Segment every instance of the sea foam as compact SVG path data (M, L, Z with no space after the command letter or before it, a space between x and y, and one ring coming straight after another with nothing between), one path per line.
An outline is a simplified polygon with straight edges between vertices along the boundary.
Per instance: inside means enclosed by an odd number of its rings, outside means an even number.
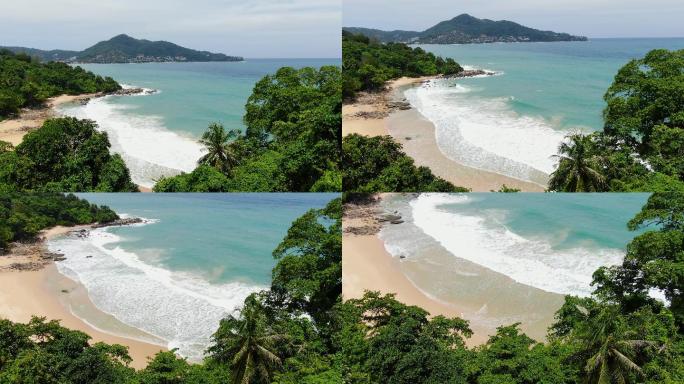
M472 167L502 174L518 179L545 184L548 176L555 168L555 161L552 157L566 133L553 128L553 123L543 118L518 114L510 106L511 98L484 98L474 95L472 87L463 85L447 79L438 79L405 91L405 97L422 115L434 124L436 139L440 149L446 156L457 162Z
M461 214L454 206L471 203L471 198L465 195L435 194L423 194L410 202L413 224L437 242L450 253L459 258L467 260L509 277L519 283L538 288L548 292L586 296L592 292L591 282L593 272L601 266L620 264L625 253L618 249L592 247L588 248L553 249L549 243L543 240L524 238L512 232L502 224L494 225L483 216L477 216Z
M69 116L97 121L100 131L107 132L114 153L120 154L131 172L131 177L136 184L151 188L157 179L163 176L171 176L184 172L191 172L196 166L197 161L202 155L203 147L194 139L182 136L165 128L163 117L131 113L132 106L111 103L111 98L120 96L107 96L92 99L86 105L63 108L60 112Z
M155 263L152 255L146 253L144 258L114 244L122 239L115 234L108 232L107 228L91 230L87 238L68 237L52 240L48 243L49 250L65 254L66 260L57 263L58 270L63 274L79 282L87 289L89 297L97 308L113 316L123 323L139 329L168 342L167 348L178 348L178 353L194 361L201 359L210 342L210 337L216 330L220 320L238 309L249 294L265 287L236 282L217 284L209 283L206 277L196 273L168 270Z

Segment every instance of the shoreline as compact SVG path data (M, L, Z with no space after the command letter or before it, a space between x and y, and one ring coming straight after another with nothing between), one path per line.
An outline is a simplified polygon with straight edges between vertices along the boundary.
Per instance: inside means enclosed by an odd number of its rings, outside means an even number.
M381 229L388 225L395 225L390 217L385 217L382 224L379 219L388 213L378 200L368 205L345 205L343 224L343 299L360 298L366 290L394 293L397 300L408 305L415 305L424 309L434 316L459 317L468 321L474 335L466 343L470 348L486 343L490 336L496 334L496 328L519 322L521 330L537 341L545 342L548 327L553 323L553 316L563 303L563 295L555 294L518 283L509 277L493 271L487 268L460 258L437 246L432 246L420 250L420 257L403 260L392 255L386 248L386 244L380 236ZM441 291L435 296L420 287L432 287L435 281L448 281L448 285L439 285ZM381 194L380 200L402 194ZM401 217L396 224L404 225Z
M84 286L59 272L55 263L59 256L47 252L45 242L71 232L91 229L92 225L69 227L56 226L40 233L38 242L19 246L6 255L0 256L0 318L6 318L14 322L26 323L34 316L43 316L50 320L60 320L60 324L69 329L82 331L91 337L91 343L102 342L127 346L132 360L130 367L141 369L147 365L148 359L159 352L169 350L164 346L160 345L163 341L118 321L112 316L97 309L90 299ZM84 319L77 316L75 312L89 314L101 321L111 323L117 330L136 335L141 339L154 340L159 344L119 335L99 329ZM16 265L18 264L26 265L25 269Z
M102 93L91 93L93 94L71 95L62 95L50 98L46 102L45 106L39 108L33 109L26 108L22 109L19 116L15 118L0 121L0 141L5 141L10 143L14 146L18 145L26 134L41 127L47 119L58 116L56 108L61 105L74 102L80 102L105 95Z
M342 296L343 300L361 298L366 290L373 291L378 291L384 294L395 294L395 298L404 304L417 306L429 312L431 317L441 315L448 317L463 317L463 311L458 304L442 302L427 295L412 283L401 270L397 259L392 257L386 250L383 241L377 236L381 226L373 216L380 212L377 201L369 205L348 209L349 205L345 206L343 225ZM466 340L466 344L471 347L483 344L488 340L489 335L485 328L476 323L470 322L470 327L473 331L473 335Z
M343 104L343 136L355 133L368 136L390 135L397 142L401 144L405 153L412 158L417 166L427 166L433 174L446 180L457 186L470 188L472 192L484 192L497 191L504 185L519 189L523 192L545 192L545 187L535 183L517 179L504 175L467 166L450 159L440 150L435 137L435 126L407 102L402 94L402 89L421 84L426 81L440 78L440 76L427 76L415 78L405 77L388 82L386 90L375 94L362 93L353 103Z

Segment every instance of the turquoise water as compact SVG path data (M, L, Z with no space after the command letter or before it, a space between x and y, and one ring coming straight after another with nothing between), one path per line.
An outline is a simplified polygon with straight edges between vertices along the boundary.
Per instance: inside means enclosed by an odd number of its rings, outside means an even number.
M535 239L547 241L553 250L563 250L581 247L624 249L625 246L637 233L627 230L627 224L648 200L648 194L619 194L516 194L512 195L492 194L480 194L473 196L468 204L447 204L441 208L467 215L484 217L486 227L498 227L503 226L515 234L527 239Z
M398 209L410 224L385 227L382 235L392 253L419 257L424 250L439 244L450 254L511 278L518 283L553 293L586 295L591 292L591 274L601 266L619 264L624 257L626 244L640 232L629 232L626 225L648 200L648 194L424 194L408 201L403 199L387 202L389 209ZM408 245L408 238L418 240Z
M464 164L521 179L534 181L535 171L549 174L554 168L554 160L550 158L565 135L572 131L593 131L602 129L603 96L618 70L631 59L640 57L655 48L684 49L684 38L654 39L595 39L585 42L572 42L460 45L422 45L421 47L440 56L453 58L464 66L496 71L497 76L434 82L431 87L409 91L408 97L414 106L436 125L440 149L449 157Z
M193 358L200 357L220 319L238 307L249 293L266 288L270 285L271 270L276 263L271 253L284 237L292 222L308 210L325 206L337 194L79 194L93 203L107 205L121 215L146 218L146 224L93 230L87 238L67 237L49 242L50 249L64 253L67 259L57 264L60 272L82 283L94 304L102 311L111 314L122 322L167 341L169 348L179 348L180 354Z
M63 113L76 117L94 119L109 135L113 151L122 155L132 173L133 180L140 185L151 187L160 176L192 171L198 158L202 156L202 147L196 142L211 122L222 122L227 129L245 129L242 120L245 105L256 82L265 76L276 72L280 67L287 66L298 68L340 64L339 59L249 59L243 62L178 63L120 64L89 64L82 67L98 74L112 77L120 83L128 86L145 88L156 92L139 96L112 96L91 100L86 106L74 105L62 108Z

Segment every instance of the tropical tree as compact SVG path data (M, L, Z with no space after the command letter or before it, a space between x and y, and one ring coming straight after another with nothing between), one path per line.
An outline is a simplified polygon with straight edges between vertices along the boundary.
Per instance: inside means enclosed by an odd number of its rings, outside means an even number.
M211 123L199 142L204 145L207 153L198 160L198 165L209 165L225 173L229 173L233 168L238 165L238 157L233 144L234 140L240 136L240 131L236 129L226 131L222 124L218 123Z
M566 138L559 146L557 155L552 156L558 160L557 169L552 173L549 183L549 189L553 191L566 192L592 192L603 191L607 188L605 178L600 171L600 156L596 155L593 150L593 140L591 135L584 135L580 133L574 133L566 136Z
M237 384L262 383L271 383L274 371L282 365L281 358L275 353L275 343L283 341L287 336L275 332L267 323L264 308L256 295L250 295L245 301L244 305L238 317L231 315L221 321L218 330L213 336L213 344L208 350L211 358L220 363L228 363L232 373L232 383Z
M604 310L602 320L595 323L594 331L588 344L588 348L593 352L587 361L585 367L586 379L589 384L606 384L613 383L622 384L629 383L634 376L643 377L645 372L633 361L638 351L646 347L653 347L657 343L646 340L626 340L613 327L614 322L611 318L616 314Z

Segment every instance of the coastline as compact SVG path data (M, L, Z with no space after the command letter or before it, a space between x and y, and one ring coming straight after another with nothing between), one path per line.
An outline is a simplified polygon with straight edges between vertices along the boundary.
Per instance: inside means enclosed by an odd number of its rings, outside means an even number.
M37 109L23 109L17 118L0 121L0 141L5 141L10 143L14 146L19 144L27 133L41 127L45 120L57 116L56 108L63 104L88 100L95 97L102 97L103 93L92 93L94 94L70 95L64 95L58 96L48 99L45 106Z
M434 125L406 102L402 95L402 90L439 77L430 75L429 77L409 78L405 77L388 82L386 90L376 94L361 94L354 103L343 104L343 136L355 133L370 136L389 135L403 147L403 151L414 160L417 166L426 166L436 175L458 186L469 188L474 192L498 191L503 185L519 189L523 192L543 192L546 188L538 184L467 166L446 157L439 148L436 139Z
M365 290L378 291L384 294L395 294L395 298L404 304L418 306L429 312L431 316L443 315L449 317L463 317L463 311L457 303L446 303L435 299L427 295L413 284L400 269L399 261L391 256L386 250L383 241L377 236L381 226L373 216L380 212L376 202L365 206L345 207L344 212L343 229L342 294L343 300L358 298L362 297ZM466 344L471 347L485 343L490 335L485 328L471 321L470 326L474 334L466 340ZM383 195L377 195L381 199Z
M39 242L22 246L8 255L0 256L0 318L6 318L12 321L24 323L29 321L33 315L45 317L49 320L60 320L61 325L74 330L79 330L91 336L93 342L104 342L110 344L120 344L129 347L129 353L133 360L130 365L139 370L147 365L148 359L158 352L168 350L167 348L152 342L147 342L132 338L115 335L99 329L74 314L74 312L87 313L105 322L126 333L139 335L141 339L152 340L156 338L119 322L110 315L98 310L88 297L87 290L80 284L59 273L53 261L54 255L46 254L45 242L51 239L71 232L90 229L91 225L67 227L58 226L42 231ZM16 264L26 265L25 269L16 266Z
M381 228L394 224L378 220L388 213L387 207L381 207L378 200L371 204L361 206L349 204L345 206L343 226L343 299L362 297L365 290L396 294L397 300L409 305L416 305L428 311L432 316L441 315L452 317L456 316L468 320L474 335L466 343L472 347L485 343L491 335L495 334L497 327L520 322L520 329L535 340L545 341L548 327L553 323L554 313L563 303L563 295L551 293L519 283L508 277L454 255L438 246L421 249L419 258L412 256L406 261L394 256L387 250L385 242L380 236ZM437 287L439 292L434 296L419 287ZM380 199L396 198L398 194L381 194ZM435 282L449 282L444 285L435 286ZM404 218L400 218L396 224L403 225Z

